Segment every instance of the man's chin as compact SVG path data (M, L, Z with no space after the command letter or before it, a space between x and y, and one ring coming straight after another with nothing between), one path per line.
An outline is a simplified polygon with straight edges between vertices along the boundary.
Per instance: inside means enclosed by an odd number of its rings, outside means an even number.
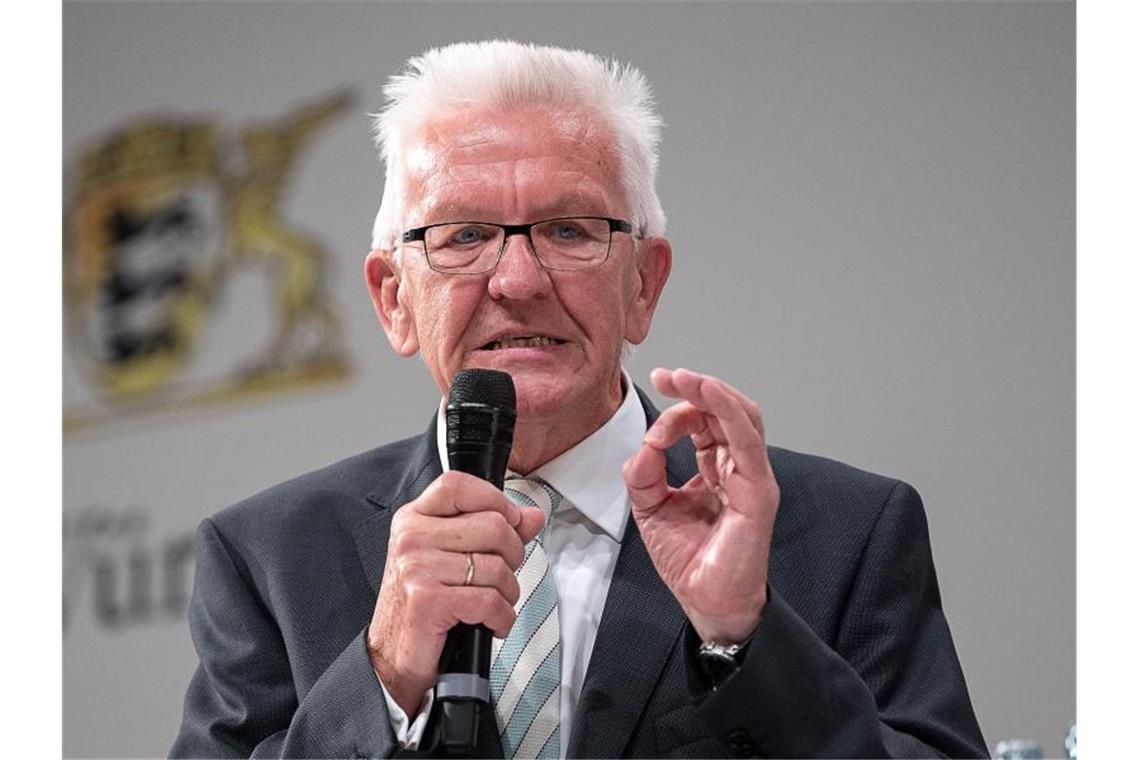
M548 378L538 382L524 375L515 375L516 405L516 415L520 421L547 419L566 413L575 406L582 389L575 389L564 383L551 382Z
M567 396L578 395L583 389L574 387L580 373L569 367L542 367L515 361L505 361L489 352L479 352L473 359L465 363L464 368L488 369L505 372L511 376L516 392L516 412L531 414L553 408L565 401Z
M466 366L503 371L511 375L516 390L516 414L519 422L547 420L562 418L569 421L613 412L616 408L615 401L605 383L590 376L585 367L576 364L572 366L544 366L539 362L517 362L496 360L477 361L488 357L478 355ZM620 389L616 401L620 403Z
M620 403L620 390L615 398L607 391L602 383L585 384L581 382L543 383L530 382L528 378L518 378L516 382L516 412L519 423L561 420L563 425L573 426L577 424L599 424L611 415Z

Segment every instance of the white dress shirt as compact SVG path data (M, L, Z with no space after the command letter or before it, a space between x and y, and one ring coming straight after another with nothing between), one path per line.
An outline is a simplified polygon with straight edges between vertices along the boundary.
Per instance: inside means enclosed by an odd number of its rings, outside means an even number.
M622 464L640 448L648 425L645 414L628 374L622 372L624 399L616 412L599 429L567 451L528 475L544 479L564 497L552 516L543 545L557 582L562 651L560 756L565 757L576 710L630 510L628 495L621 473ZM427 693L416 718L409 726L409 718L384 688L384 692L393 729L404 747L417 747L433 702L432 691ZM445 399L441 403L437 424L438 453L443 470L447 471Z

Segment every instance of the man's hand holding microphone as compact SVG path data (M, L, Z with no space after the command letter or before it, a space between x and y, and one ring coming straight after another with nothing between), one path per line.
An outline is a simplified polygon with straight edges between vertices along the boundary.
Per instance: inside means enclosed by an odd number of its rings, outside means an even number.
M442 474L416 499L397 511L393 519L384 575L368 633L368 646L373 666L391 695L410 717L415 715L426 691L437 682L440 658L449 630L459 623L483 624L501 638L506 637L515 618L514 605L520 593L514 573L524 558L524 545L538 535L543 526L544 516L539 508L517 506L490 483L467 473L452 471ZM469 556L475 569L469 575Z

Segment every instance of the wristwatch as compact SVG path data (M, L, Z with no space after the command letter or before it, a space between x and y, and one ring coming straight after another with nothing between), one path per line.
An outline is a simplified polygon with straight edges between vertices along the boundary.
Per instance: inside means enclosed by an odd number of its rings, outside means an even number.
M697 652L697 659L703 672L708 678L714 691L730 676L740 669L743 662L748 643L727 645L714 642L702 642Z

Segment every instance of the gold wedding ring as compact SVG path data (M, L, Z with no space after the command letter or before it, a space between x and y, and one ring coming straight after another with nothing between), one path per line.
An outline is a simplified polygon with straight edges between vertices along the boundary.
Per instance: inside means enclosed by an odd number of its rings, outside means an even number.
M473 554L472 552L467 552L467 570L463 585L466 586L472 586L475 572L475 564Z

